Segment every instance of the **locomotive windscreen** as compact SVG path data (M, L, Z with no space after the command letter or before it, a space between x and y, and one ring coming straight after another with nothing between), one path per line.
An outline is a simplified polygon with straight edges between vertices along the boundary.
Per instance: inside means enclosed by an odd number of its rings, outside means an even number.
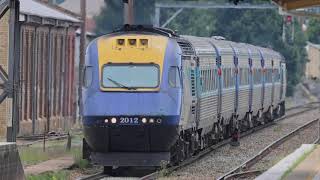
M108 88L124 88L128 89L145 88L157 88L159 85L160 74L159 67L156 65L142 64L108 64L103 67L103 72L102 83L103 87Z

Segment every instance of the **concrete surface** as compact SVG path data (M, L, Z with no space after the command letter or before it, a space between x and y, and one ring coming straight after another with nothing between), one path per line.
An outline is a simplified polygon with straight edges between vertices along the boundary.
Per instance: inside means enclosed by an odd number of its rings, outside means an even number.
M73 157L65 156L67 157L63 157L46 161L35 165L26 167L24 170L26 175L38 175L42 173L53 171L53 172L69 168L70 167L74 164L74 160Z
M316 148L305 160L300 163L299 164L286 178L285 176L285 180L303 180L320 179L319 175L316 174L320 172L320 148Z
M17 147L15 143L6 143L0 142L0 180L23 180L26 178L25 177L22 165L20 159Z
M303 144L302 146L289 155L283 159L278 163L261 175L256 178L256 180L266 180L275 179L273 180L281 179L281 177L300 157L304 155L304 153L311 151L314 147L316 145L310 144Z

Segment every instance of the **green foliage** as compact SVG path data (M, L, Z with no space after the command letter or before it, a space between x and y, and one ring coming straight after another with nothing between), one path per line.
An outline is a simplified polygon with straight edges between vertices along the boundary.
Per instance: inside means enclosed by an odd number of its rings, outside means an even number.
M20 157L22 161L23 165L33 165L42 162L59 157L66 155L65 142L63 141L47 141L45 151L43 151L43 146L42 142L34 144L30 146L24 147L20 147L19 150Z
M311 18L309 22L307 31L308 39L309 41L313 43L320 44L320 20L317 18Z
M63 171L59 172L51 172L38 175L33 175L27 176L27 180L64 180L69 179L70 173L66 171Z
M180 34L209 37L214 35L219 36L223 36L232 41L248 43L265 47L271 48L281 53L285 58L287 62L288 76L288 84L287 95L292 95L295 85L300 82L304 74L305 64L307 60L305 47L306 43L306 38L301 29L297 21L292 25L286 25L287 42L283 42L282 37L283 17L279 15L277 10L250 10L220 9L215 10L211 9L207 10L201 9L186 9L168 24L167 28L175 30ZM110 24L116 24L118 25L123 23L123 10L110 10L112 6L108 6L108 8L104 9L101 15L97 17L98 33L104 33L112 29ZM140 24L152 24L154 8L153 4L155 0L136 0L139 4L135 10L137 14L136 20L142 17ZM164 24L176 11L176 9L166 9L161 11L160 24ZM264 0L245 0L245 2L252 3L267 3L270 1ZM316 34L310 32L320 32L311 28L309 34ZM215 0L215 2L230 2L227 0ZM113 18L116 11L120 17ZM292 27L294 27L294 36L292 39ZM313 37L317 35L309 35L309 39ZM105 0L112 2L117 0ZM138 25L140 21L136 21ZM165 0L168 1L175 1L173 0ZM208 1L206 0L198 0L201 1ZM320 26L318 21L317 25ZM164 2L160 0L158 2Z
M123 5L122 1L118 0L106 0L104 1L108 4L102 9L102 13L99 16L95 17L97 27L96 32L97 30L97 34L103 34L111 31L123 24L124 21L123 16Z
M68 140L47 141L46 142L46 147L44 152L43 149L43 142L39 142L29 146L20 146L19 149L19 154L22 162L24 166L37 164L48 160L66 156L80 157L81 151L82 137L83 139L82 135L74 135L72 137L71 152L67 151L66 148L66 141Z
M122 25L124 24L124 20L123 16L124 12L124 8L123 1L121 0L105 0L107 6L105 6L100 15L96 17L95 18L97 26L96 32L100 35L105 33L110 32L118 28ZM135 14L134 20L136 24L152 24L153 20L154 5L155 1L156 0L135 0L134 3L134 16Z
M80 148L78 149L72 149L72 153L74 160L74 166L81 169L85 169L85 168L89 167L90 164L89 161L88 161L84 159L82 159L82 152Z

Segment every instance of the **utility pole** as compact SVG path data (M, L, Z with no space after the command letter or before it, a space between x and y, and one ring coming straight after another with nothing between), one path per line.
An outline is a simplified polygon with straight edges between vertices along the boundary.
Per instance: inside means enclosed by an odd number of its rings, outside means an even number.
M124 24L130 24L130 25L134 24L134 9L133 0L123 0L124 6Z
M282 33L282 41L285 42L286 42L286 24L285 20L283 20L283 24Z
M81 28L80 47L80 52L79 71L79 76L78 91L78 95L79 99L78 100L79 112L79 116L80 120L82 119L81 117L83 112L82 93L83 80L84 70L85 55L86 41L86 0L81 0L81 15L82 23Z
M20 11L20 4L19 0L10 0L8 5L10 9L9 32L9 69L8 67L9 73L8 86L9 90L8 99L11 105L11 113L8 118L7 127L7 142L16 142L16 136L18 132L18 128L19 118L18 116L19 112L18 98L19 80L19 65L20 55L19 57L20 51L19 52L20 43L19 32L20 32L18 24L18 20Z

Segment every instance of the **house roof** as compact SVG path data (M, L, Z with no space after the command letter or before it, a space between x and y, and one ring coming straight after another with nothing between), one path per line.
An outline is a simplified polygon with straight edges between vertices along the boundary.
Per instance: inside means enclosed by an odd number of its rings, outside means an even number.
M314 6L319 6L320 4L320 0L271 0L276 3L286 10L291 10L296 9L309 7Z
M77 22L81 22L78 19L72 16L62 12L49 6L39 2L32 0L23 0L21 1L20 2L20 14L36 16L44 18L49 18L59 20L74 22L79 23Z
M101 11L102 7L106 6L104 0L87 0L86 3L87 1L86 7L87 5L87 13L88 17L91 17L99 15ZM75 13L80 14L80 1L78 0L66 0L62 3L58 5L70 11L71 11Z
M315 44L310 42L306 43L309 45L307 46L310 46L320 50L320 44Z

